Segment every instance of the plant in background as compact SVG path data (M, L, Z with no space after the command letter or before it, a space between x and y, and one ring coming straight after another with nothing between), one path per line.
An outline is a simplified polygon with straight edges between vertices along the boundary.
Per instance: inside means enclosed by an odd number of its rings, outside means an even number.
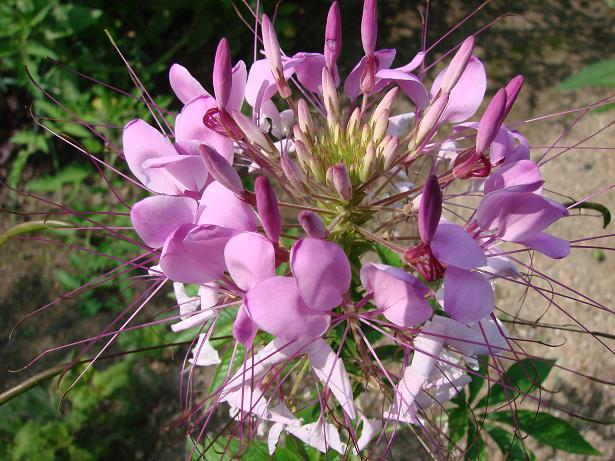
M582 296L532 267L534 251L556 260L567 257L572 244L552 233L549 226L570 216L569 209L586 207L589 197L564 205L550 194L523 134L505 122L524 84L521 76L514 77L490 99L479 117L488 81L483 63L473 55L475 37L467 37L452 54L430 63L425 42L410 63L394 67L395 49L377 49L376 1L365 0L361 24L363 56L346 77L341 75L336 65L342 49L340 7L334 1L327 16L323 53L299 52L291 56L281 50L271 19L254 10L257 59L248 67L242 60L233 64L228 40L219 41L213 68L213 92L209 92L182 66L174 63L169 72L170 84L184 108L173 118L150 99L135 74L135 81L151 112L151 120L136 119L124 125L122 151L133 177L123 177L150 195L129 206L133 230L103 225L95 218L77 212L75 220L142 249L140 255L122 265L146 277L146 288L103 333L87 340L87 350L100 343L94 361L125 331L165 323L192 339L180 376L181 421L190 433L189 457L208 460L238 456L247 459L314 459L319 451L331 458L379 459L387 454L397 433L410 426L432 458L487 459L485 440L490 437L508 459L535 459L524 436L571 453L598 454L572 425L544 409L566 411L537 393L555 361L529 353L503 323L512 319L504 300L495 302L494 283L520 284L548 298ZM172 281L176 303L152 320L138 324L150 303ZM548 292L533 282L537 276L556 286ZM430 70L444 58L448 63L433 79ZM212 375L200 373L205 366L216 366ZM78 381L90 367L91 362L76 376Z

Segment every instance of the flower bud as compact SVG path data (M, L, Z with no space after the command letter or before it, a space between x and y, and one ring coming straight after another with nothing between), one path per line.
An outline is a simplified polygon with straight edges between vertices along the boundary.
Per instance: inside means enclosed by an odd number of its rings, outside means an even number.
M480 120L476 138L476 152L479 154L483 154L489 147L495 138L501 126L505 113L505 109L507 101L507 97L505 89L501 88L495 95L490 102Z
M427 180L423 188L421 199L419 207L418 226L419 234L423 242L430 243L438 225L441 216L443 199L437 176L431 174Z
M215 150L209 146L204 144L199 145L199 150L209 172L217 182L238 195L244 192L244 187L238 174L230 163Z
M330 71L326 66L322 70L322 87L323 97L327 114L327 119L331 124L331 121L336 120L339 113L339 99L335 85Z
M359 128L361 117L361 111L359 107L356 107L352 113L347 124L347 128L346 130L348 135L351 136L355 134Z
M350 200L352 196L352 187L350 177L346 165L343 163L339 163L332 166L327 170L326 177L341 198L346 201Z
M465 70L471 58L475 41L473 36L466 38L451 61L442 79L440 88L443 93L449 93L453 89Z
M270 241L274 243L278 242L282 230L281 218L276 195L269 181L263 176L258 176L255 181L255 191L257 211L265 232Z
M332 70L335 65L341 50L341 42L342 38L341 33L341 18L339 5L338 1L334 1L329 10L326 23L324 53L326 66Z
M374 143L370 143L367 149L366 154L362 161L361 169L359 174L359 178L363 181L367 181L373 174L377 166L378 158L377 160L376 150L373 144Z
M377 23L376 0L366 0L364 1L361 25L361 38L364 51L366 56L373 56L375 51L377 35Z
M275 31L267 15L263 15L261 23L262 31L263 44L266 56L279 89L280 95L284 98L288 98L291 94L283 73L283 66L281 56L281 51Z
M375 109L370 119L370 123L374 124L383 117L386 110L386 119L389 116L391 107L395 100L399 92L399 88L396 87L387 92L387 94L383 98Z
M309 168L316 180L322 183L326 180L326 175L324 167L321 161L317 158L313 156L309 156Z
M428 134L438 126L438 123L448 103L449 97L448 93L444 93L439 96L426 110L418 125L417 132L414 139L413 146L418 146L423 142Z
M307 104L304 99L299 99L297 107L297 116L299 127L304 133L314 133L313 122L309 108Z
M270 143L265 135L260 128L255 125L252 120L240 112L236 111L232 112L233 119L249 141L257 145L266 151L270 151Z
M374 132L372 138L377 144L385 135L387 131L389 122L388 123L389 115L389 111L385 109L382 113L380 118L376 122L374 126Z
M305 176L303 172L296 162L290 159L288 155L282 154L280 160L281 166L288 180L292 186L300 190L304 189Z
M316 213L309 211L304 210L300 212L298 216L298 220L300 224L308 235L310 237L322 239L326 238L327 233L326 229L322 220Z
M506 99L506 105L503 118L505 118L508 114L512 108L522 88L524 81L523 75L517 75L506 85L505 89L507 98Z
M293 130L294 140L297 141L301 141L307 147L310 143L306 135L301 129L298 124L293 126Z
M216 101L220 109L225 109L230 98L232 83L232 66L229 46L226 38L222 38L218 45L215 56L213 70L213 84Z
M384 169L387 170L392 166L396 159L397 155L397 151L399 144L399 138L393 137L387 142L382 151L383 165Z
M299 162L303 165L310 165L310 159L311 155L306 146L303 142L299 140L295 140L295 148Z

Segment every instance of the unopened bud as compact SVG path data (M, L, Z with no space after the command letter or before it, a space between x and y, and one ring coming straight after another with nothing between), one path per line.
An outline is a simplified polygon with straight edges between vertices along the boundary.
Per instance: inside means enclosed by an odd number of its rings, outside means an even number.
M376 154L376 150L373 144L374 143L370 143L367 149L366 154L362 161L361 169L359 174L359 178L364 182L368 180L372 176L376 169L378 160Z
M238 174L229 162L215 150L209 146L203 144L199 145L199 150L208 170L208 173L218 182L228 189L237 194L240 194L244 192L244 187Z
M293 187L300 190L304 189L305 176L303 172L297 163L290 159L288 155L284 154L281 157L280 161L282 169L286 177Z
M340 53L342 36L341 33L341 16L338 1L334 1L329 10L327 18L325 33L325 43L324 48L325 64L329 69L333 69Z
M382 111L382 115L376 122L374 126L374 132L372 138L377 143L383 138L387 131L388 127L389 111L385 109Z
M371 132L369 125L365 124L362 128L361 133L361 144L365 144L370 140Z
M397 151L399 144L399 139L395 137L390 139L384 147L382 151L383 165L384 169L387 170L393 165L396 159L397 155Z
M443 199L437 176L432 174L428 178L423 188L419 207L418 226L419 234L423 242L430 243L438 225L441 216Z
M311 156L309 159L309 164L310 170L317 181L324 183L326 179L326 173L323 165L321 161L317 157Z
M366 56L373 56L375 51L377 36L377 14L376 7L377 3L376 0L366 0L364 1L361 25L361 38L364 51Z
M353 135L358 131L361 118L361 111L359 107L355 108L350 117L347 126L347 131L348 135L352 136Z
M304 99L299 99L297 106L297 117L299 126L301 130L305 133L314 133L313 122L310 112L309 107Z
M440 88L443 93L449 93L457 83L464 72L471 58L475 41L473 36L466 38L451 61L442 79Z
M269 181L263 176L258 176L255 181L255 191L257 212L266 234L270 241L274 243L278 242L281 232L282 227L280 214L277 197Z
M229 44L226 38L222 38L218 45L215 56L213 70L213 82L214 92L217 104L220 109L225 109L230 98L232 85L232 67Z
M352 196L352 187L350 177L346 165L343 163L339 163L328 168L326 175L328 180L342 199L346 201L350 200Z
M290 89L288 86L284 77L280 46L274 29L267 15L263 15L261 23L263 43L266 57L268 61L277 84L280 95L284 98L288 98L291 96Z
M252 120L240 112L233 110L232 115L235 122L250 142L255 144L268 152L270 149L270 143L265 135L260 128L255 125Z
M503 119L507 116L515 102L522 88L524 81L523 75L518 75L509 82L505 88L507 98L506 102L506 106Z
M306 146L310 145L307 135L303 132L299 126L300 125L294 125L293 128L293 133L295 141L301 141Z
M338 118L339 110L339 99L335 85L330 71L326 66L322 70L322 87L323 97L327 114L327 121L335 120Z
M370 123L374 124L380 119L385 116L385 112L386 110L386 118L388 118L392 106L399 92L399 88L396 87L387 92L374 111L371 118Z
M489 147L495 138L501 126L505 112L507 97L505 89L501 88L495 95L490 102L480 120L476 138L476 152L479 154L483 154Z
M327 234L326 229L322 220L316 213L309 211L304 210L300 212L298 216L298 220L300 224L308 235L310 237L322 239L325 239Z
M440 119L448 103L449 97L449 93L443 93L426 109L425 113L421 119L418 126L416 135L413 142L414 146L418 146L424 141L428 134L437 128Z
M295 148L299 162L303 165L309 167L310 163L310 159L311 155L306 146L303 142L299 140L295 140Z

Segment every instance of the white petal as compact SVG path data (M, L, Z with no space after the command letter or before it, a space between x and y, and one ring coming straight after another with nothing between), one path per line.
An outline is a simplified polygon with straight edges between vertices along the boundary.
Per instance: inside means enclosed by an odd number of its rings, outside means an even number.
M297 427L287 426L287 431L310 446L324 453L330 448L342 454L345 450L345 445L341 442L338 430L333 424L327 423L321 419L317 422Z
M189 362L197 366L206 366L213 365L221 363L221 361L218 352L213 348L208 340L205 340L206 334L199 334L199 338L195 346L192 350L193 358L189 359Z
M180 312L180 318L183 320L187 318L189 314L195 312L199 308L200 304L200 299L198 298L189 296L186 291L185 286L183 283L174 282L173 285L175 295Z
M325 341L319 338L308 346L307 351L313 370L322 383L327 385L333 394L337 399L348 416L353 420L356 416L354 401L350 381L342 361Z
M357 448L359 452L364 449L375 436L379 433L382 428L383 424L382 420L378 419L368 419L363 415L361 416L362 426L362 430L361 435L357 441Z

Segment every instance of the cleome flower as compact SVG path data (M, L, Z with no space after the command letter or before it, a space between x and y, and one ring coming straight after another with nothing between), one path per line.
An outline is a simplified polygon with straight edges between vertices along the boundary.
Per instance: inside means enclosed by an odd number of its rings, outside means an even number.
M159 260L161 278L174 282L180 312L173 330L198 329L190 363L195 367L216 365L222 360L209 342L223 316L232 316L233 360L241 345L244 357L194 412L195 424L206 425L219 405L226 404L243 440L263 436L273 454L280 438L291 435L320 451L359 452L400 424L411 424L428 433L428 418L469 384L479 356L504 357L514 350L506 329L495 317L494 281L520 275L506 251L511 245L561 259L569 253L569 242L545 232L551 224L568 215L567 208L545 195L538 165L530 160L526 138L503 124L524 83L519 75L496 93L478 121L470 121L483 102L487 83L484 65L473 55L474 37L467 38L435 79L424 69L428 54L420 49L410 63L395 66L395 49L377 49L376 0L365 0L361 30L364 55L347 76L341 76L336 63L342 49L340 7L334 1L327 18L323 53L308 51L287 56L279 46L274 26L266 14L258 18L262 57L248 66L241 60L233 66L228 42L222 38L215 55L211 94L183 67L175 63L168 73L173 90L184 106L175 119L173 140L143 120L130 121L124 128L123 151L131 172L153 195L134 204L130 213L134 229ZM451 213L442 206L449 196L465 189L480 192L467 215ZM397 360L381 360L375 347L394 346L399 352ZM362 393L378 395L379 405L366 405L359 397ZM199 299L187 296L184 285L198 285ZM397 110L401 104L414 106L411 112Z

